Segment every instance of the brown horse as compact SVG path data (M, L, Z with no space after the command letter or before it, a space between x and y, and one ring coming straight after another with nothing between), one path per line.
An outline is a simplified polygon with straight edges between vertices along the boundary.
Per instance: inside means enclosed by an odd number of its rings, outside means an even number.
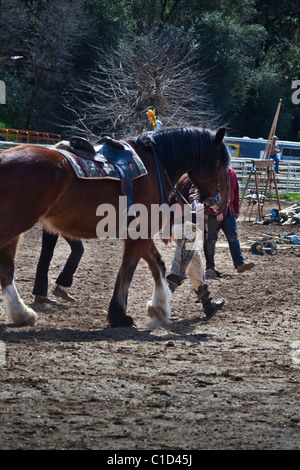
M73 238L88 239L97 237L96 227L100 220L98 207L102 204L109 204L116 209L116 220L119 220L119 210L120 182L108 179L90 180L77 178L66 158L57 149L31 145L23 145L4 151L0 156L0 280L10 322L17 324L34 324L37 317L35 312L21 300L14 283L14 259L20 234L28 230L38 222L49 231ZM150 228L151 222L150 212L153 204L160 205L162 201L160 180L164 180L169 194L178 179L187 172L199 189L203 200L220 195L218 202L219 206L228 203L229 192L227 182L226 171L229 164L229 155L223 142L225 131L224 127L215 133L198 128L183 127L166 129L141 135L127 140L139 156L147 170L147 174L134 180L134 202L141 204L148 209ZM147 262L153 277L155 285L152 299L148 304L148 315L160 323L168 322L170 314L169 293L165 280L165 268L164 263L154 243L152 236L141 238L125 237L123 259L117 277L108 312L108 321L112 327L133 326L133 318L126 314L128 290L138 262L142 258ZM157 169L157 165L164 170L160 173Z

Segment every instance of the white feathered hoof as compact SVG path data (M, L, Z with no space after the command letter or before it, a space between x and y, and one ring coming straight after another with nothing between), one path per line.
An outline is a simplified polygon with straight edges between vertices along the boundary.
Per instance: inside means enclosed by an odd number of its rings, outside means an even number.
M37 315L35 311L26 305L20 297L14 284L14 283L3 289L4 300L7 312L8 322L21 326L26 326L24 325L32 326L36 323Z
M20 306L20 309L9 314L8 317L9 321L17 325L22 326L34 326L37 320L37 315L35 311L29 307L28 307L22 302L23 306Z
M165 324L169 324L170 322L170 314L164 310L161 306L154 305L153 306L151 300L147 305L148 314L151 320L151 323L153 327L157 327L162 326Z
M151 327L159 327L170 323L171 310L170 307L171 292L169 289L165 279L161 279L161 283L155 286L155 287L151 301L148 302L147 306L148 314L151 319Z

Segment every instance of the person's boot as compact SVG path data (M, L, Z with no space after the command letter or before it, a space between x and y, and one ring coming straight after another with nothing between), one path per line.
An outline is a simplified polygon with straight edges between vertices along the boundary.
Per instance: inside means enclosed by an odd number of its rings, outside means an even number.
M47 296L35 295L35 303L44 304L57 304L57 302L56 300L51 298Z
M205 277L208 279L215 279L221 277L221 273L213 268L207 268L205 272Z
M207 319L210 320L218 311L220 309L224 306L225 302L225 299L221 299L215 303L212 299L209 292L207 284L204 284L199 286L197 291L195 291L200 302L202 302L203 308Z
M237 267L237 271L238 273L242 273L248 270L254 269L255 265L252 261L251 263L244 263Z
M63 298L63 299L71 302L75 302L77 300L69 294L67 288L63 287L57 284L53 292L53 293L55 296Z
M175 289L179 286L180 286L182 282L179 276L175 274L171 273L168 273L166 276L167 283L169 288L172 293L174 293Z

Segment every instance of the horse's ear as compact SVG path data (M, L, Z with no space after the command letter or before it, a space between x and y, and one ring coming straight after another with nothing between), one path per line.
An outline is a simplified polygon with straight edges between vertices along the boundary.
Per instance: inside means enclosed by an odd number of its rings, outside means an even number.
M226 129L225 128L221 128L216 132L215 137L215 143L218 145L220 145L222 142L226 132Z

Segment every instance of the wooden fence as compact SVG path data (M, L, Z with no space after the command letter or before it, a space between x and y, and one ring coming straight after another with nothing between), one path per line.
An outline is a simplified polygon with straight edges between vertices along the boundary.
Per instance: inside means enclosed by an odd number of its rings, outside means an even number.
M34 131L21 130L5 128L0 128L0 145L3 141L7 142L24 143L30 143L44 145L49 145L54 144L60 141L61 137L60 135L51 133Z

